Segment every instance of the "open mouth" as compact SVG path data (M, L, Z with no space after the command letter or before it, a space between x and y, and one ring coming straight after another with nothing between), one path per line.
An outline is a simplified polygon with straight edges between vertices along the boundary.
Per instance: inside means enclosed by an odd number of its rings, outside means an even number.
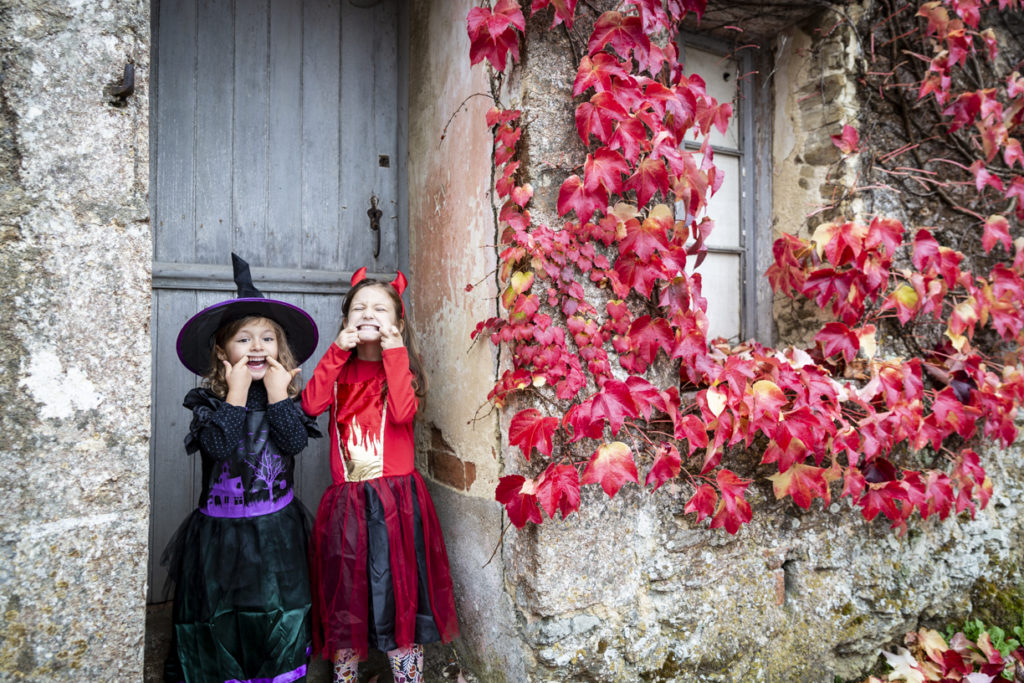
M247 365L249 369L254 370L258 370L266 368L266 356L250 356Z
M372 323L365 323L361 324L357 327L357 331L370 330L379 332L380 326L376 324Z

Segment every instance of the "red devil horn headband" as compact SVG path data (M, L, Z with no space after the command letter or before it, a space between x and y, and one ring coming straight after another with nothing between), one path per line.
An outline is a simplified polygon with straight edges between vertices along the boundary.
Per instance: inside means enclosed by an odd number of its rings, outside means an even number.
M397 270L396 278L390 284L395 289L398 294L400 302L402 305L402 315L404 318L404 303L400 300L408 284L408 281L405 275L399 270ZM351 286L353 287L366 278L366 267L361 267L353 273L351 280Z

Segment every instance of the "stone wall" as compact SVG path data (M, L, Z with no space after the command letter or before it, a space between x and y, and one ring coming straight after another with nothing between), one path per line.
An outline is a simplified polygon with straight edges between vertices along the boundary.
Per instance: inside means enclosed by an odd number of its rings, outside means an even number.
M857 77L859 47L852 25L865 12L862 4L844 8L845 14L827 10L781 32L767 47L775 54L772 81L776 101L773 125L773 240L786 231L807 238L815 228L825 221L855 218L863 210L862 201L845 202L844 189L857 184L858 154L844 158L829 136L841 133L844 123L861 129ZM796 302L780 294L775 297L774 320L779 337L786 343L807 345L826 315L809 301Z
M1024 527L1014 504L1024 492L1020 447L995 456L989 473L1002 485L988 508L973 521L964 518L916 523L902 539L881 520L868 525L844 498L824 511L818 503L808 512L775 501L769 484L758 478L749 495L755 520L734 536L707 529L682 512L688 495L671 486L652 495L631 490L608 502L599 490L585 497L579 516L514 534L506 543L509 576L523 624L523 644L536 655L530 680L793 681L828 683L855 679L872 665L882 647L922 624L941 627L970 608L972 593L988 583L1010 585L1019 578L1020 535Z
M0 497L4 501L0 519L0 678L7 680L140 681L142 669L148 524L148 446L150 386L150 230L148 222L148 108L146 82L149 52L149 2L2 0L0 10L0 270L4 294L0 299ZM112 86L121 83L125 64L133 59L136 72L135 93L123 100L111 96Z

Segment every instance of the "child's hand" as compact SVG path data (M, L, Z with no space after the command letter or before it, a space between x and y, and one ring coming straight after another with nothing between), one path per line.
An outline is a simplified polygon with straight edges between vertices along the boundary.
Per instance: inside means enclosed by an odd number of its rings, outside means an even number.
M243 355L233 367L226 359L222 359L225 369L225 380L228 386L227 403L238 406L245 406L249 388L252 381L252 376L248 368L248 356Z
M380 341L382 349L389 349L403 347L404 343L400 330L397 326L392 325L382 328Z
M347 326L341 330L335 340L335 344L344 350L349 351L357 345L358 341L358 334L356 328L351 326Z
M288 397L287 390L289 385L294 377L301 372L301 368L296 368L290 371L286 369L274 358L267 356L266 360L269 366L264 376L263 380L267 391L268 399L268 403L275 403Z

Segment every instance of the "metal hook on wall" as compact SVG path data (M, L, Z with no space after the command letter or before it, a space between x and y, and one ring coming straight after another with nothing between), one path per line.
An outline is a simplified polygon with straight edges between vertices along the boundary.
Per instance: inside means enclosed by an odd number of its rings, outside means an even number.
M104 90L107 95L112 98L112 105L118 107L124 107L128 98L134 93L135 85L135 71L133 61L129 61L125 63L122 79L120 84L115 83L107 86Z

